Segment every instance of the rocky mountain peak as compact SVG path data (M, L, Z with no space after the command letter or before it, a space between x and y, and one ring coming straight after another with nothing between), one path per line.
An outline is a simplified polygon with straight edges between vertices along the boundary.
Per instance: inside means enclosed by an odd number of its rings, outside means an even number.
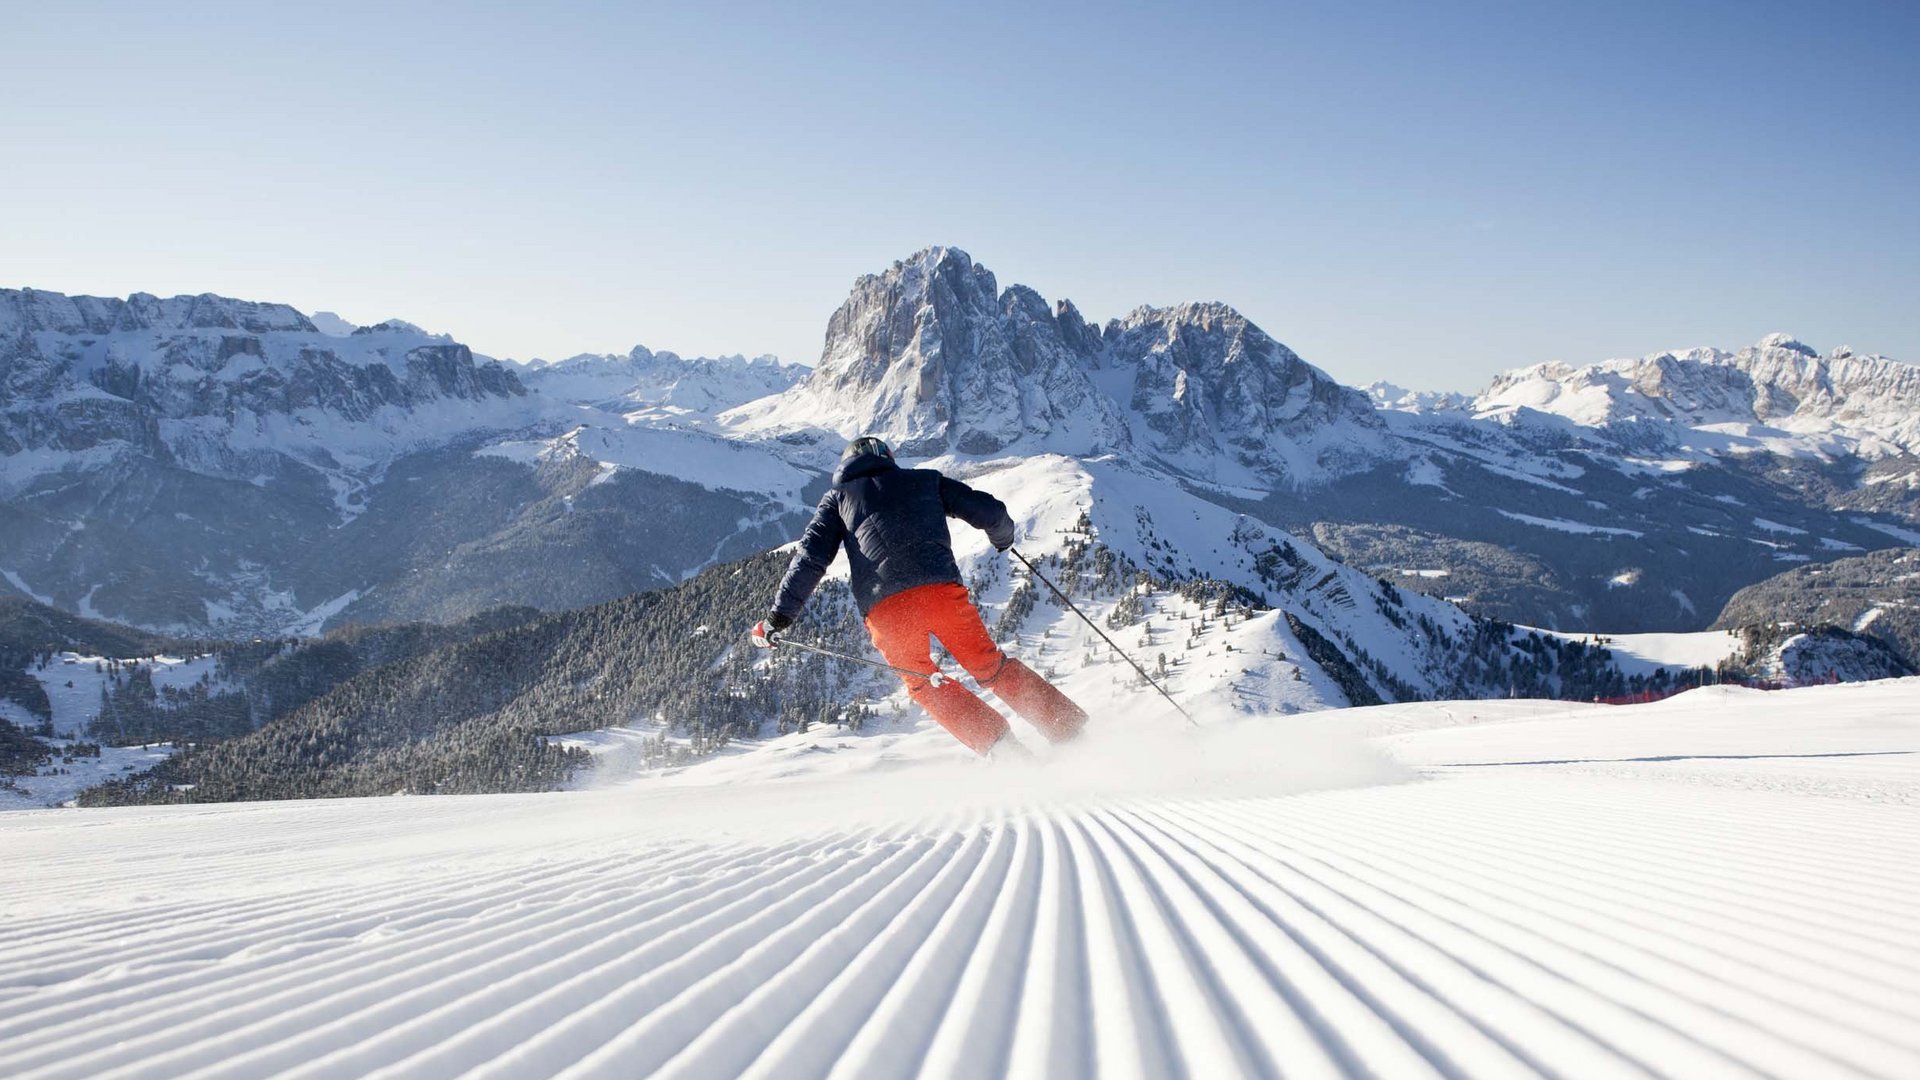
M862 276L831 319L820 362L805 383L751 420L768 427L822 429L840 438L870 432L888 438L903 453L920 457L951 452L987 454L1021 446L1087 453L1125 440L1125 430L1112 404L1095 391L1088 377L1089 358L1080 352L1089 335L1076 317L1072 341L1042 296L1022 285L1000 292L995 276L959 248L931 247L893 264L886 272Z
M358 325L350 322L332 311L316 311L308 317L318 331L329 336L342 337L349 336L359 329Z
M999 289L994 274L957 248L931 247L858 281L830 324L820 363L808 381L782 398L742 410L729 421L792 439L814 430L822 444L861 433L881 434L910 456L1048 450L1079 455L1137 449L1198 478L1310 483L1349 468L1372 452L1384 428L1364 394L1340 386L1225 303L1207 302L1140 308L1097 329L1067 300L1052 304L1025 284Z
M1150 432L1146 439L1164 456L1186 459L1192 469L1211 456L1225 454L1263 480L1309 485L1370 458L1385 429L1365 393L1344 386L1275 340L1231 306L1217 302L1195 302L1160 308L1144 307L1108 324L1103 334L1107 366L1132 372L1128 408Z
M1774 332L1765 336L1757 343L1756 348L1764 350L1769 349L1778 349L1796 352L1809 357L1818 357L1818 352L1811 347L1795 339L1792 335L1781 332Z
M861 275L853 288L856 294L869 284L904 290L903 295L912 298L925 295L930 287L936 284L950 291L970 292L990 298L998 296L997 280L991 271L975 262L967 252L959 248L935 245L922 249L903 259L895 261L888 269L877 274Z

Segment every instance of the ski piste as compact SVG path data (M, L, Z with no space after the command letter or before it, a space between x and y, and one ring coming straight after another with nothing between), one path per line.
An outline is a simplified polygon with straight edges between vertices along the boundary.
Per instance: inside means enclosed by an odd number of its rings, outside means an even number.
M1719 687L1624 709L1543 701L1437 702L1180 727L1165 716L1100 715L1098 735L1039 769L978 768L939 730L854 737L824 727L736 750L671 774L565 794L265 803L0 814L10 876L0 909L0 1075L40 1078L198 1075L563 1077L1023 1076L1912 1076L1920 1073L1920 940L1920 679L1763 693Z

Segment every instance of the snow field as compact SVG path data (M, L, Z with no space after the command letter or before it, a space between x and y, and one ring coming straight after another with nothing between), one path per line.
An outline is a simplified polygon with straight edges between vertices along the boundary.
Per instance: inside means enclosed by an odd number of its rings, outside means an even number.
M1715 630L1680 632L1597 635L1543 630L1539 632L1577 641L1604 637L1604 647L1612 653L1617 667L1626 675L1649 675L1662 668L1675 669L1712 668L1722 661L1731 659L1742 650L1744 642L1735 631Z
M961 766L906 737L798 736L623 788L555 795L362 800L6 814L0 825L14 878L0 903L0 1074L23 1077L242 1076L1230 1076L1247 1075L1920 1076L1920 808L1890 794L1920 789L1920 680L1761 694L1708 691L1625 710L1540 703L1434 703L1223 725L1181 747L1125 730L1038 769ZM1700 770L1783 768L1818 762L1810 789L1689 783ZM1420 771L1415 783L1354 733L1365 732Z
M51 763L41 767L38 775L5 777L8 786L0 786L0 812L58 806L74 799L85 789L148 769L171 755L175 749L171 742L125 747L102 746L100 757L80 756L68 761L59 754L71 746L69 740L50 740L57 751ZM18 722L25 710L10 709L7 714Z

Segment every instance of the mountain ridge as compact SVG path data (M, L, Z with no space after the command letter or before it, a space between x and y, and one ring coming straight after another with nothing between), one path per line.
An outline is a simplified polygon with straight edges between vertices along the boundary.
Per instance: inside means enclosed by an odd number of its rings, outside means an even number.
M850 434L882 433L904 456L970 462L1040 454L1124 458L1175 487L1312 540L1338 558L1498 618L1559 629L1650 630L1703 626L1734 591L1781 570L1920 538L1920 459L1906 453L1907 366L1837 350L1828 358L1784 335L1737 353L1697 350L1579 368L1538 365L1499 377L1476 399L1348 388L1222 302L1142 306L1096 326L1072 303L999 278L959 248L932 247L857 280L831 320L817 367L635 350L525 366L499 363L398 320L333 335L290 306L205 297L72 298L30 289L0 293L0 509L9 584L73 610L180 633L282 631L363 620L456 619L501 603L564 608L681 580L704 565L784 540Z
M780 475L781 491L714 492L674 477L671 462L563 463L476 454L501 440L558 437L586 422L623 428L622 417L529 391L515 369L400 320L330 334L290 306L214 297L68 297L37 290L0 290L0 545L8 587L75 612L186 635L308 632L345 621L462 617L507 602L563 607L672 583L700 565L775 542L801 486Z
M656 351L637 345L626 354L580 354L555 361L533 360L524 365L520 377L531 388L573 404L592 405L619 411L660 407L678 412L713 414L788 389L808 374L807 368L783 363L772 355L685 358L671 351Z
M1784 333L1771 333L1756 344L1734 351L1700 347L1582 365L1549 362L1503 373L1475 398L1470 407L1478 417L1508 419L1527 410L1561 416L1627 444L1698 452L1734 452L1762 448L1812 454L1848 453L1872 460L1920 451L1920 368L1883 356L1862 356L1842 347L1825 355ZM1627 427L1670 425L1646 436L1628 436ZM1723 438L1688 446L1709 433Z

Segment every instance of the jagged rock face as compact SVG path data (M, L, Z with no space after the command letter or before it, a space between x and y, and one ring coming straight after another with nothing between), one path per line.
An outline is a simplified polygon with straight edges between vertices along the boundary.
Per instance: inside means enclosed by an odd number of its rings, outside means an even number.
M118 343L109 346L106 365L91 373L94 386L172 419L211 416L230 417L242 411L263 414L323 410L350 422L366 421L382 406L408 407L443 398L470 400L525 394L514 374L496 365L477 366L465 345L421 345L406 350L399 373L383 364L356 365L323 348L304 347L274 364L267 360L259 336L183 336L163 340L157 367L149 356L132 355Z
M1797 342L1780 343L1774 336L1755 348L1741 351L1731 360L1745 369L1756 384L1768 391L1765 413L1757 402L1755 413L1764 420L1790 414L1797 419L1819 418L1848 429L1873 430L1907 453L1920 451L1920 368L1880 357L1855 355L1843 348L1824 358Z
M1211 455L1226 451L1254 470L1270 467L1277 442L1311 447L1331 431L1344 428L1360 442L1384 429L1366 395L1343 386L1278 343L1229 306L1199 302L1170 308L1143 308L1108 326L1104 336L1107 365L1133 369L1131 409L1154 434L1157 448L1168 454Z
M10 456L26 450L45 449L83 453L118 444L149 451L159 447L158 417L132 400L73 379L63 366L44 358L32 337L21 335L10 340L0 337L0 391L4 391L4 405L0 405L0 453Z
M213 296L161 298L139 293L125 300L65 296L37 290L0 290L0 382L7 394L0 416L0 449L11 456L30 450L64 453L115 452L191 461L204 470L258 469L258 455L242 450L265 429L296 424L365 424L386 409L409 410L431 403L455 402L484 407L526 396L515 374L496 363L477 362L467 347L398 325L367 329L346 338L324 335L304 315L285 305L246 302ZM301 459L331 465L331 448L289 442L285 449ZM405 442L404 422L396 419L385 436ZM36 459L36 470L61 467L58 457Z
M1481 416L1509 417L1526 409L1559 416L1614 436L1625 445L1674 446L1687 438L1680 429L1711 425L1755 425L1818 440L1825 436L1870 459L1920 450L1920 368L1879 357L1861 357L1841 348L1826 356L1783 334L1772 334L1755 345L1732 353L1703 348L1577 367L1555 362L1501 375L1473 405Z
M1050 306L1035 290L1016 285L1000 291L992 273L955 248L933 248L859 281L829 325L825 350L812 378L781 400L731 416L740 426L794 437L808 428L846 438L859 433L881 434L910 456L1047 451L1086 455L1143 448L1177 469L1211 479L1223 453L1259 479L1300 483L1326 478L1376 441L1382 427L1363 395L1343 388L1223 304L1196 304L1137 311L1096 331L1069 302Z
M994 453L1028 440L1092 451L1125 437L1112 404L1099 396L1088 379L1086 357L1078 351L1047 304L1034 291L1017 286L1000 294L993 274L956 249L935 248L895 265L885 273L861 278L829 324L825 349L815 373L793 397L801 417L813 413L842 435L878 432L907 454Z

